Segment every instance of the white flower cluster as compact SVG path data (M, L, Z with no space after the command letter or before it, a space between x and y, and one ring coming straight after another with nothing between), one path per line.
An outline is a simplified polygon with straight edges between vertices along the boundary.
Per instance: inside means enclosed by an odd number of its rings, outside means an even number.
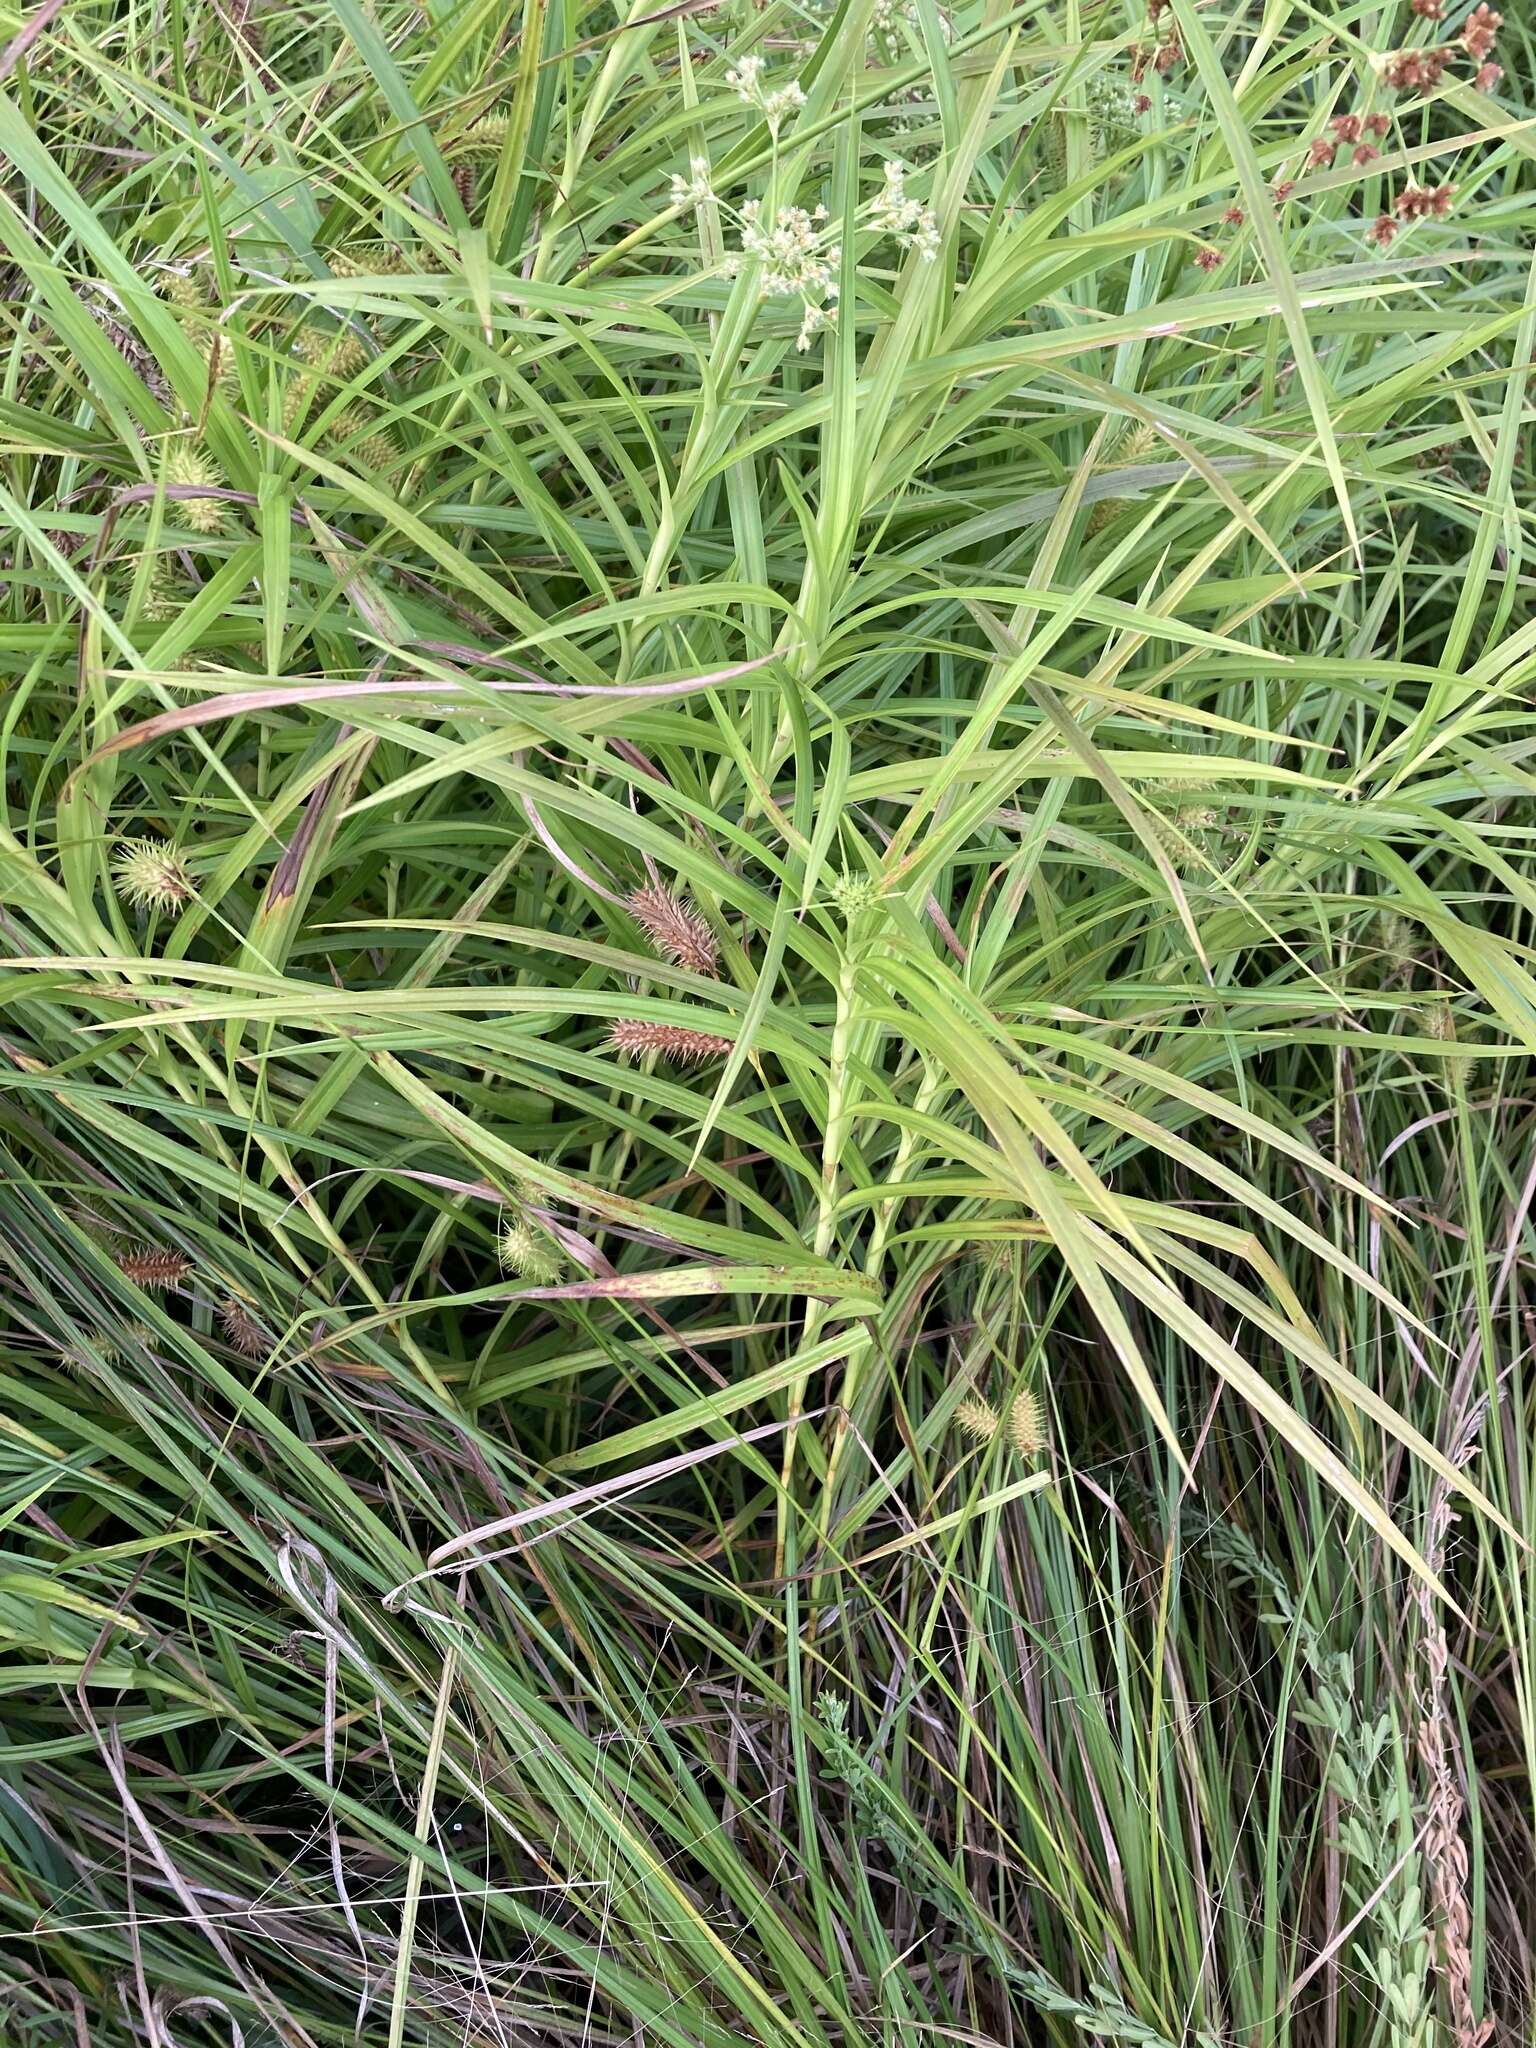
M696 207L713 196L708 160L700 156L693 156L690 160L688 177L675 173L671 179L670 196L672 205L689 208Z
M921 25L917 0L875 0L871 20L871 30L890 38L902 27L916 29ZM946 43L953 39L953 25L950 15L941 8L938 15L940 32Z
M769 91L763 82L764 58L752 53L726 71L726 82L745 103L755 106L761 111L775 136L785 117L805 106L805 94L798 82L793 81Z
M904 247L916 249L926 261L936 260L939 244L937 224L933 211L908 195L905 188L905 170L899 163L888 159L884 166L883 188L872 205L871 223L878 231L894 236Z
M739 209L740 248L721 265L725 276L737 277L750 265L755 267L757 296L766 299L799 298L803 315L796 348L807 352L817 331L833 322L840 286L841 246L824 204L810 211L798 206L781 206L768 218L761 199L749 199ZM932 261L937 259L941 239L933 210L907 193L904 166L891 160L885 162L881 191L861 209L865 226ZM707 159L691 157L687 175L673 174L669 196L674 207L691 208L714 196Z
M826 208L819 205L812 213L798 207L779 208L771 223L764 222L760 201L750 199L741 206L741 255L726 262L727 274L736 275L747 260L759 264L758 291L763 298L801 297L804 316L796 348L808 351L812 335L833 317L827 301L835 301L839 290L840 245L828 239Z

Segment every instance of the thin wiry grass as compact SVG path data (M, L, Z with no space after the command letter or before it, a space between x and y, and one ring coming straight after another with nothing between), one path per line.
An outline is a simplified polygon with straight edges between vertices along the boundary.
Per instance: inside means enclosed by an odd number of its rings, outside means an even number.
M1530 1459L1532 923L1529 25L1463 6L789 6L374 9L88 1L0 28L5 308L0 1094L1 2036L25 2043L644 2043L682 2048L1047 2040L1413 2048L1530 2032L1536 1657Z

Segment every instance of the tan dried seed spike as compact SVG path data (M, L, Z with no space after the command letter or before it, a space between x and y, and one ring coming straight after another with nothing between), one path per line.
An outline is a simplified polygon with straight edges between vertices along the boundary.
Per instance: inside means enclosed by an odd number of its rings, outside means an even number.
M1007 1416L1006 1428L1010 1445L1020 1457L1029 1458L1038 1455L1045 1446L1044 1421L1040 1402L1034 1390L1024 1387L1014 1397Z
M733 1041L721 1035L681 1026L620 1018L611 1024L608 1042L613 1049L626 1057L637 1058L651 1052L684 1065L727 1054L732 1050Z
M996 1437L1000 1424L996 1410L983 1397L971 1396L961 1401L955 1410L955 1423L965 1434L980 1443L989 1443Z
M162 1248L138 1246L118 1256L116 1263L125 1276L145 1289L156 1290L180 1285L191 1275L191 1262L182 1253Z
M718 976L718 947L714 936L700 914L660 883L636 889L629 898L630 911L660 953L695 972L712 977Z

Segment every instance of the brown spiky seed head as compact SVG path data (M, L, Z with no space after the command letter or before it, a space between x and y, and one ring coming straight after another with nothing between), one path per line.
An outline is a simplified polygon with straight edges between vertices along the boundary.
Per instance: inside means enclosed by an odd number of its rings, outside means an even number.
M665 886L655 883L635 890L629 898L629 910L659 952L698 974L714 977L718 975L718 948L715 936L699 913Z
M239 1300L229 1297L220 1310L220 1325L226 1340L237 1353L250 1360L264 1356L270 1348L271 1341L267 1333Z
M999 1417L990 1403L980 1396L968 1396L959 1403L955 1412L955 1424L965 1434L978 1443L990 1443L997 1435L1000 1425Z
M116 1263L125 1276L141 1287L150 1290L168 1289L184 1283L191 1273L191 1262L184 1254L170 1249L150 1246L137 1246L117 1256Z
M733 1040L717 1034L682 1026L632 1019L617 1019L610 1026L608 1044L625 1057L638 1058L652 1051L664 1058L683 1064L692 1064L729 1053L733 1047Z
M1016 1393L1008 1411L1006 1430L1010 1444L1018 1455L1025 1458L1037 1456L1044 1447L1045 1439L1043 1416L1040 1402L1034 1390L1026 1387Z

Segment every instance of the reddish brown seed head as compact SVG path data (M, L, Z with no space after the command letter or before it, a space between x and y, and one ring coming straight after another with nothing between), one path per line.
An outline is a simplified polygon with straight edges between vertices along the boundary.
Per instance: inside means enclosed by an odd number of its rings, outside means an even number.
M1463 49L1476 60L1481 61L1491 54L1499 29L1503 26L1503 16L1486 4L1483 0L1464 25L1460 40Z
M1345 114L1332 119L1329 125L1335 136L1342 142L1352 144L1358 140L1362 131L1362 118L1356 114Z
M1397 233L1397 224L1390 214L1383 213L1377 217L1367 232L1367 241L1384 249L1390 246Z
M1354 165L1361 167L1368 165L1372 162L1378 160L1380 153L1371 143L1360 143L1352 153L1352 161Z
M1242 226L1246 218L1244 210L1241 206L1232 205L1225 210L1222 216L1223 223L1233 226Z
M1326 167L1331 166L1335 158L1338 146L1336 142L1324 137L1316 137L1309 146L1307 162L1308 168Z
M1194 259L1197 266L1204 271L1211 272L1220 266L1223 260L1222 252L1213 246L1205 244L1195 252Z
M1271 189L1272 195L1275 204L1282 205L1290 198L1294 191L1296 182L1293 178L1276 180Z
M239 1301L232 1297L224 1303L220 1313L220 1325L226 1340L235 1351L245 1358L252 1359L263 1357L270 1348L271 1340L256 1320Z
M712 931L699 913L663 885L656 883L634 890L627 907L660 953L692 971L712 977L718 975L718 946Z
M152 1246L137 1246L117 1256L116 1263L125 1276L141 1287L151 1290L168 1289L182 1284L191 1274L191 1263L181 1252Z
M1488 62L1481 65L1475 75L1474 83L1478 90L1491 93L1497 88L1504 74L1503 67L1496 63Z
M691 1064L727 1054L732 1050L733 1041L727 1037L693 1028L633 1019L617 1019L610 1026L608 1042L613 1049L626 1057L637 1058L651 1052L681 1064Z

